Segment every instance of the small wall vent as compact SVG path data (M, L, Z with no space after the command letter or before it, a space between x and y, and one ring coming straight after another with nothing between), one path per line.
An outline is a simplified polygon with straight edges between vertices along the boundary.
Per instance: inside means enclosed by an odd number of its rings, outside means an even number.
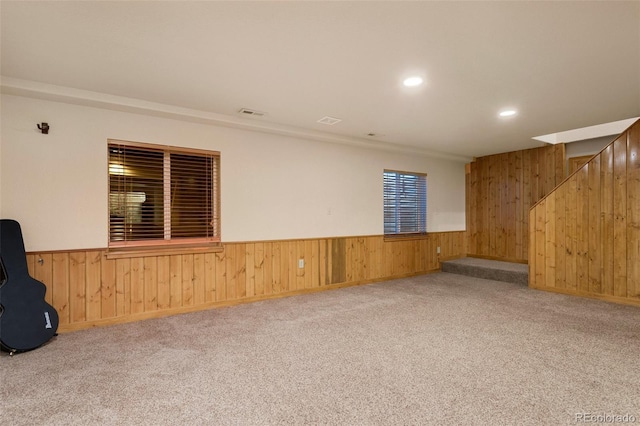
M246 108L241 108L238 112L242 115L246 115L250 116L261 117L267 114L264 112L259 111Z
M326 116L316 121L319 123L329 125L334 125L342 121L343 120L334 117Z

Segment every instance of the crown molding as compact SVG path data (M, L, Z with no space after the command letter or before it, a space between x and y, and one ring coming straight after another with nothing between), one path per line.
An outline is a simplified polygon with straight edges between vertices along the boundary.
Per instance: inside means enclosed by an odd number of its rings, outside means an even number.
M4 94L45 100L125 112L142 114L152 116L226 127L324 142L348 145L364 148L443 159L462 162L470 162L473 158L426 150L411 146L338 135L314 130L260 121L250 121L245 118L192 109L137 99L32 81L0 76L0 92Z

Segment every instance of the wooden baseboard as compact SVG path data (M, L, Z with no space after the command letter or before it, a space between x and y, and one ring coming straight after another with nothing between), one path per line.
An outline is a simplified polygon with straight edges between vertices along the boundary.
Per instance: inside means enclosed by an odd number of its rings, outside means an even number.
M529 288L537 290L572 296L575 296L604 301L610 303L623 304L633 306L640 307L640 299L633 299L622 297L589 293L578 291L559 288L549 287L542 287L534 286L530 284Z
M493 260L513 263L528 264L528 261L526 260L521 259L504 257L490 256L471 254L467 253L467 257L477 258L482 259Z
M440 269L435 269L423 272L403 274L377 279L362 280L291 291L275 294L256 296L227 301L217 302L211 302L195 306L174 308L146 312L111 318L60 325L58 331L61 334L90 328L135 322L139 321L207 310L211 309L228 307L260 301L282 298L315 293L323 291L332 290L355 286L371 284L373 283L434 273L440 271Z
M465 255L458 255L454 256L447 256L439 257L438 260L439 262L443 262L452 260L459 259L466 257Z

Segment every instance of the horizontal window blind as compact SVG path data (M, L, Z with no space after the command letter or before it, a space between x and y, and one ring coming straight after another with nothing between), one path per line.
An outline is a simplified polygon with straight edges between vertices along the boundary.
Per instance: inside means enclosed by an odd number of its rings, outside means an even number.
M219 152L192 150L155 145L109 141L109 233L110 247L220 241Z
M420 234L426 233L427 219L427 187L426 174L413 173L385 170L383 179L384 209L384 235L393 235Z

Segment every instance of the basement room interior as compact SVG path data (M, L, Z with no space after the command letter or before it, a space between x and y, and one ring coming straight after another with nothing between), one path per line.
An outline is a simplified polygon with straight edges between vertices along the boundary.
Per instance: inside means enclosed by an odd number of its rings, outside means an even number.
M640 7L639 1L414 1L242 1L9 1L0 2L0 413L11 424L85 425L90 424L378 425L635 423L640 421Z

